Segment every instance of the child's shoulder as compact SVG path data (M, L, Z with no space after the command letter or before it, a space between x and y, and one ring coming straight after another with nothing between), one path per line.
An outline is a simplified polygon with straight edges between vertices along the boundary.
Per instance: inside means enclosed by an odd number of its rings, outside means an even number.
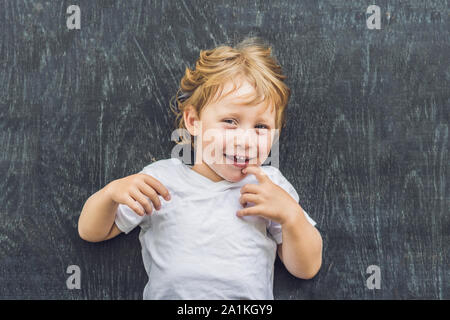
M276 180L277 181L279 180L279 176L282 175L279 169L276 167L269 165L265 165L261 166L261 168L272 180Z
M277 167L271 166L262 166L267 174L272 181L273 182L281 187L285 190L298 202L298 195L294 187L290 181L285 177Z
M285 185L290 186L291 184L287 178L285 176L280 170L279 168L273 166L267 165L263 166L261 166L266 173L273 182L277 184L282 186Z

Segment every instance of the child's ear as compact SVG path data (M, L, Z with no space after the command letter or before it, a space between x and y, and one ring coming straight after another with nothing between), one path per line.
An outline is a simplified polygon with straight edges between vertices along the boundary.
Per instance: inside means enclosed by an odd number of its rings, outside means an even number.
M191 105L190 105L185 108L183 115L185 126L191 135L194 136L198 135L200 132L200 120L198 116L197 112L193 106Z

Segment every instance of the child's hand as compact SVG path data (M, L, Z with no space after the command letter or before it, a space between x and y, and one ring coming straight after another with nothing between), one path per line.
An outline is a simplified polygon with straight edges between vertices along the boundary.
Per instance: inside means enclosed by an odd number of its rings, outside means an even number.
M240 201L241 205L245 207L248 202L252 202L256 205L237 211L237 216L255 215L259 215L279 223L282 224L290 220L293 214L300 211L301 209L300 205L282 188L271 181L270 179L260 167L252 166L243 169L243 173L254 174L260 184L247 184L242 187Z
M152 211L152 207L151 202L152 202L157 211L161 208L161 203L158 194L162 196L167 200L170 200L170 196L168 190L163 184L153 177L147 174L139 173L115 180L107 185L107 191L111 198L114 202L124 204L128 206L139 215L142 216L147 213L149 215ZM150 198L151 203L146 197Z

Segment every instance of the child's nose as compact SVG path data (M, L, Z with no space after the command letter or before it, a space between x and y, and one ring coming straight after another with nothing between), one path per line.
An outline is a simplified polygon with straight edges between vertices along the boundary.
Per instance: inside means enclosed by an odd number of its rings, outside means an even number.
M253 129L243 129L238 132L236 132L235 139L235 145L236 147L240 147L246 149L253 147L257 145L257 135L255 130Z

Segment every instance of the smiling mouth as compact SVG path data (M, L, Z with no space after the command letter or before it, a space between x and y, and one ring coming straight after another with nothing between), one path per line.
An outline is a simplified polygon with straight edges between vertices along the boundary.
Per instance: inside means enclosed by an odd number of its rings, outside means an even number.
M254 159L255 158L251 158L243 156L230 155L224 154L225 157L233 162L234 165L246 165L248 164L250 160Z

